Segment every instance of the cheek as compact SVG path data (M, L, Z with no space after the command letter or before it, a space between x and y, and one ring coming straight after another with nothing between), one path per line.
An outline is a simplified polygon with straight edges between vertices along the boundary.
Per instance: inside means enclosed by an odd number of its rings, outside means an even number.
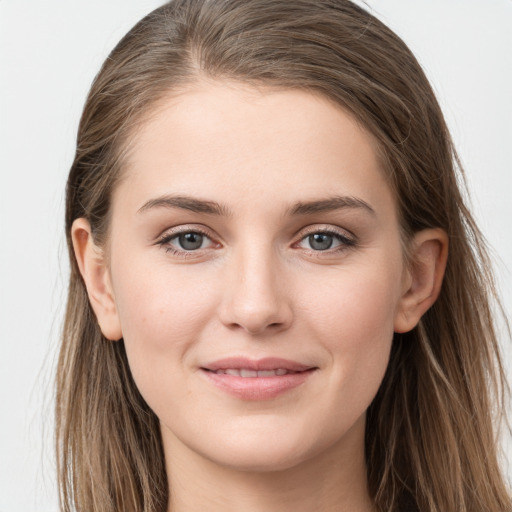
M178 368L188 352L199 339L200 333L209 320L216 303L215 291L219 287L211 286L200 286L200 279L188 277L182 269L173 269L168 265L156 265L150 269L136 258L131 258L130 262L118 261L118 275L123 277L114 283L116 302L124 340L132 372L136 381L143 380L147 377L155 378L152 373L162 366L163 360L167 366Z
M303 304L304 311L308 312L309 326L329 355L331 368L331 384L333 390L343 390L344 408L350 401L353 410L362 412L366 409L376 393L386 370L393 337L394 318L400 296L399 275L395 276L392 267L383 272L367 267L365 272L346 273L337 277L336 285L325 283L322 293L311 290L308 304Z
M189 395L190 381L193 375L189 370L191 357L197 349L201 335L210 318L216 301L214 295L215 287L198 292L198 283L193 279L185 279L177 272L173 272L166 266L149 271L141 266L138 272L136 262L132 259L129 268L121 269L123 282L119 282L116 291L116 299L130 371L139 391L151 409L160 417L165 417Z
M306 283L296 296L303 298L301 308L322 333L324 339L338 340L335 346L357 347L361 345L373 344L380 336L389 337L393 332L394 320L400 296L400 274L391 266L374 266L368 265L363 268L349 271L343 271Z

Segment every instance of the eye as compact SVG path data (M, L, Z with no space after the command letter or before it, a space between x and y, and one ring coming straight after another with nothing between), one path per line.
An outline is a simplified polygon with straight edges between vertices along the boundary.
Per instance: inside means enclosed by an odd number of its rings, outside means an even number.
M334 236L332 234L324 233L315 233L307 237L307 240L311 248L315 250L322 251L326 250L331 248L335 240Z
M197 229L182 229L180 232L177 228L169 232L165 233L157 242L157 244L168 252L178 256L184 256L191 255L196 252L200 254L202 249L207 249L215 247L216 243L205 233Z
M196 232L186 232L178 235L172 238L168 243L174 243L178 245L182 249L188 251L193 251L202 248L206 238L203 234Z
M297 244L298 247L316 252L321 252L328 251L333 252L340 251L355 245L355 240L337 231L321 229L323 230L312 231L301 239Z

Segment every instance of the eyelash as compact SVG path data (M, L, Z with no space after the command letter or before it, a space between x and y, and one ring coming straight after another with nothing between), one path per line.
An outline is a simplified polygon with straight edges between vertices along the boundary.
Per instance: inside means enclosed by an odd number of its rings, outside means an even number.
M327 255L338 254L356 246L357 241L355 237L346 235L335 229L328 227L319 228L315 227L302 233L302 235L299 241L293 244L295 246L306 240L310 236L316 234L330 235L339 242L339 246L323 250L305 249L307 253L316 257L322 257L322 255L329 256Z
M171 241L179 237L179 236L191 233L199 234L212 241L212 236L207 231L196 226L192 227L187 227L178 229L172 232L167 232L157 240L156 245L160 246L167 253L184 258L197 256L201 249L195 250L178 249L170 244Z
M322 255L329 255L340 253L356 246L357 244L355 237L350 237L341 233L337 230L327 227L320 228L316 227L302 233L301 238L292 245L295 247L312 235L317 234L330 235L338 241L340 245L333 248L329 248L325 250L318 250L303 248L308 254L317 257L322 257ZM191 226L171 232L167 232L157 240L156 244L166 251L165 252L181 258L186 258L195 257L202 253L203 249L192 250L178 249L170 244L170 242L182 235L192 233L199 234L213 242L213 238L210 233L205 230L195 226Z

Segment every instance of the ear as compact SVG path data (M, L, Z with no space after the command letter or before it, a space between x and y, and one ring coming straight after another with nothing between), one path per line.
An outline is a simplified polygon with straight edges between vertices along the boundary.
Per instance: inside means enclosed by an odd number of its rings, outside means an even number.
M84 217L74 220L71 230L72 242L77 263L87 289L90 303L94 311L103 335L110 340L118 340L122 337L122 333L111 283L110 274L103 250L94 243L89 222Z
M411 242L410 257L410 266L402 295L395 318L394 330L398 333L408 332L415 327L424 313L432 306L439 296L446 266L448 251L448 235L441 229L426 229L416 233Z

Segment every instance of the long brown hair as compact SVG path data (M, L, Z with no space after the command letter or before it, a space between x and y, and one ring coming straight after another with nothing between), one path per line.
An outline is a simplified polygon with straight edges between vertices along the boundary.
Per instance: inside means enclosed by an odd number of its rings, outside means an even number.
M123 156L131 135L150 110L169 92L179 90L204 77L235 80L254 85L304 89L322 94L350 111L377 140L384 168L396 196L404 240L423 228L440 227L449 235L450 250L441 296L412 332L395 336L389 366L379 391L367 413L366 450L369 490L379 512L397 511L406 496L424 512L511 512L512 503L500 472L494 418L501 414L507 388L496 336L492 309L496 298L490 264L483 239L466 206L461 190L463 174L441 111L421 67L401 39L368 12L345 0L175 0L150 13L121 40L104 64L92 86L79 127L77 149L67 185L66 230L71 268L67 308L57 375L57 454L62 510L85 512L164 512L168 504L168 487L158 419L141 397L131 377L122 340L116 343L105 340L94 317L73 252L70 233L73 220L84 216L90 223L95 241L100 245L108 244L110 197L123 168Z

